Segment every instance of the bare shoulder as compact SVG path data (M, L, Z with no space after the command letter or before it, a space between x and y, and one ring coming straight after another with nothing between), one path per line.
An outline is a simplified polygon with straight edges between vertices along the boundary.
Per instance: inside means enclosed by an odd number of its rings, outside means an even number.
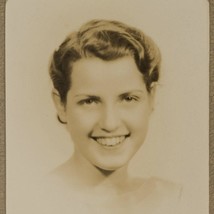
M181 198L182 186L179 184L175 183L171 181L170 181L155 177L153 177L149 179L148 183L153 186L153 188L157 195L163 196L164 198L167 197L173 198L179 200L180 196Z
M181 198L182 186L173 182L159 178L155 177L150 177L152 178L143 179L139 179L137 180L138 184L138 189L134 194L136 198L137 204L137 210L141 211L143 210L148 213L175 213L179 210L180 198Z
M55 185L59 185L59 189L61 186L62 190L64 188L71 188L71 185L74 184L72 187L73 187L74 189L78 182L77 183L77 179L75 179L75 174L71 169L72 167L70 159L68 160L60 165L59 165L51 171L48 173L47 178L49 181L51 183Z
M147 193L150 195L154 195L152 194L166 196L168 195L171 196L173 195L178 198L180 197L182 190L182 185L178 184L174 182L156 177L152 177L148 178L137 178L134 180L135 184L136 187L137 185L138 191L142 191Z

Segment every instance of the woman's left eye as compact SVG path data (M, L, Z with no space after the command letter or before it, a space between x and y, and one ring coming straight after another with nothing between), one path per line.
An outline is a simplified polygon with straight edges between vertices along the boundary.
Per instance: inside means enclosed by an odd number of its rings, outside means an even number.
M122 99L127 102L137 101L139 99L137 97L133 96L127 96Z
M97 100L91 99L87 99L83 101L84 104L88 104L89 105L97 102L95 101Z

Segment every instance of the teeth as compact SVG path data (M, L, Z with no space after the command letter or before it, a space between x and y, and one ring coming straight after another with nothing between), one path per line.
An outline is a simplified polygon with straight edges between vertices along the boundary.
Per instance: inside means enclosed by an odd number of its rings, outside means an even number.
M103 138L105 137L96 138L96 141L100 144L105 146L109 146L110 147L118 145L122 142L124 141L125 137L126 136L121 136L119 137L109 137L109 138L107 137Z

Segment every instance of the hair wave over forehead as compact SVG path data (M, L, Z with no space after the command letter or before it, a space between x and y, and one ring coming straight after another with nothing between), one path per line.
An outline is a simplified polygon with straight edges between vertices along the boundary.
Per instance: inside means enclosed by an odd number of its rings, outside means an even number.
M59 92L62 103L66 103L66 97L68 91L72 85L71 75L73 63L83 58L96 57L106 61L114 60L126 56L132 56L140 72L142 73L148 92L150 92L152 82L157 82L159 78L160 66L161 59L160 52L158 48L151 38L146 35L140 30L117 21L101 20L93 20L83 25L77 32L71 33L53 54L50 65L50 75L55 89Z

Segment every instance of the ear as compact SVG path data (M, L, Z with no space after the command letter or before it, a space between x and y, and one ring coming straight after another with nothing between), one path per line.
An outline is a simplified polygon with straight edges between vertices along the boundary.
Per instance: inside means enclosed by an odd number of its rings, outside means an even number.
M149 100L152 112L154 110L155 102L156 90L157 86L157 82L153 82L151 85L151 87L149 95Z
M61 100L59 93L56 89L53 89L52 92L52 98L54 102L57 112L59 119L62 123L67 123L66 118L66 111L65 104L62 103Z

